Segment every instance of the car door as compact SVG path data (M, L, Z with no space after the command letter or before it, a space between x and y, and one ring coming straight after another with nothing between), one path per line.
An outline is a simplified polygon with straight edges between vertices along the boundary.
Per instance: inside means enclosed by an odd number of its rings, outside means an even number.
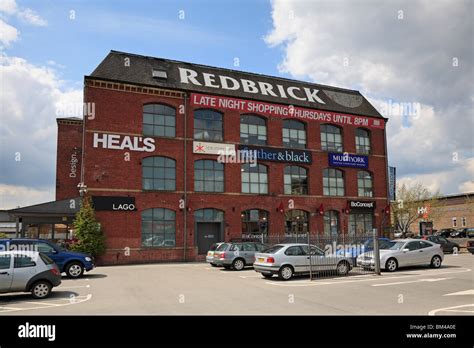
M431 259L439 245L436 244L434 245L428 242L424 241L420 241L419 253L421 256L419 260L419 264L422 265L426 265L431 263Z
M328 261L323 251L317 248L313 247L312 246L310 250L307 245L303 246L302 245L303 250L307 255L309 250L311 251L309 252L311 259L307 256L307 266L308 272L310 268L313 271L319 271L326 270L327 268Z
M244 257L246 265L252 265L254 262L254 257L257 250L256 247L255 243L247 242L242 244L242 256Z
M421 259L421 256L418 251L419 251L419 242L417 241L412 241L405 244L405 245L397 258L398 260L399 266L403 267L404 266L410 266L418 264L420 259Z
M33 277L36 273L36 263L33 258L32 254L15 254L13 262L13 278L11 287L11 291L24 291L29 279Z
M12 258L11 254L7 253L3 253L5 254L0 255L0 293L10 292L13 276L13 265Z
M284 262L292 265L296 273L305 273L309 271L308 267L309 263L308 262L309 256L304 252L300 246L291 246L286 249L284 253L286 257L285 258Z
M65 262L65 258L63 253L58 252L58 250L52 244L42 241L36 241L35 244L36 250L45 254L55 262L58 266L60 270L62 270Z

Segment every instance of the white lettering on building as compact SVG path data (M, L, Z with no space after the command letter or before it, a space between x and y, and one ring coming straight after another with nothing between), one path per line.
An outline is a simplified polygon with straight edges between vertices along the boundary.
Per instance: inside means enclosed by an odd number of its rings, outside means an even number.
M151 152L155 151L155 140L152 138L145 138L138 136L126 136L113 134L99 133L93 133L93 147L98 148L122 150L138 151L143 152Z

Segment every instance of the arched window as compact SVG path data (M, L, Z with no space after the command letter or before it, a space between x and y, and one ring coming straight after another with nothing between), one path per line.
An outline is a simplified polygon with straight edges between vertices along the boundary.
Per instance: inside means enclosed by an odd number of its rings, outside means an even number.
M327 168L323 170L323 195L330 196L344 196L344 183L343 172L340 170L332 168Z
M241 175L242 193L247 193L268 194L268 185L267 166L260 164L255 165L247 164L243 164L241 168Z
M292 148L306 148L306 134L305 125L303 122L294 120L283 120L282 137L284 146Z
M194 139L200 140L219 141L223 141L223 117L222 113L213 110L205 109L201 109L194 112Z
M309 215L306 211L296 209L290 210L285 213L285 219L286 221L285 226L285 233L292 234L304 234L309 232Z
M321 149L324 151L343 152L342 133L340 128L336 126L328 124L321 124Z
M206 209L201 209L195 210L194 215L195 221L198 222L223 222L224 220L224 211L218 209L210 208L204 208Z
M240 118L240 142L246 144L250 144L263 145L267 143L267 134L266 121L264 118L254 115L242 115Z
M368 130L361 128L357 128L356 131L356 135L355 139L356 145L356 152L359 154L370 154L371 146L370 138L370 134Z
M175 109L169 106L161 104L148 104L143 106L143 134L147 136L152 136L175 137L176 120L175 113L176 115Z
M329 236L333 236L338 234L340 230L339 223L339 215L338 211L333 210L329 210L324 213L324 234L329 237Z
M241 213L242 229L242 234L266 234L268 229L268 212L264 210L258 209L250 209L244 211Z
M224 192L224 165L214 160L197 160L194 164L194 191L199 192Z
M285 194L290 194L301 195L308 194L308 185L307 172L306 168L298 166L286 166L284 170L284 190Z
M142 246L147 247L175 247L176 243L176 215L173 210L162 208L153 208L149 209L143 210L141 214L142 224Z
M358 171L357 175L358 181L358 196L363 197L373 197L373 188L372 177L371 173L370 173L366 171Z
M143 158L142 163L142 184L143 190L155 190L172 191L176 190L176 161L167 157L157 156Z

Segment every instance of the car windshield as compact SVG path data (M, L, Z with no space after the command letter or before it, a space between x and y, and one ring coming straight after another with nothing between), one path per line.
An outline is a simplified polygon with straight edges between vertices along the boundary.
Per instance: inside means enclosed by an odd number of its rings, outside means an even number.
M229 245L230 244L224 243L220 245L218 245L220 246L216 248L215 251L222 251L226 250Z
M405 242L391 242L391 246L390 244L386 249L393 250L400 250L405 244Z
M273 254L275 253L284 247L283 245L276 245L274 246L273 246L267 249L263 250L263 253Z
M215 243L211 245L209 251L215 251L217 249L218 245L218 244Z

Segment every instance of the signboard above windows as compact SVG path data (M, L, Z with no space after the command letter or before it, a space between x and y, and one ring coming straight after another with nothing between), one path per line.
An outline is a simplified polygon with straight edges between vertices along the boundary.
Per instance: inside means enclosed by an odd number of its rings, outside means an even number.
M235 149L235 144L213 143L209 142L193 141L193 153L202 154L209 154L218 155L223 154L227 155L232 156L236 154Z
M282 149L266 147L251 146L243 145L239 145L238 147L241 152L250 151L255 155L256 153L257 161L268 161L288 163L308 164L312 164L312 154L310 151L289 149Z
M363 168L368 169L368 156L360 155L356 155L345 153L328 153L328 162L330 166L335 167L344 167Z

